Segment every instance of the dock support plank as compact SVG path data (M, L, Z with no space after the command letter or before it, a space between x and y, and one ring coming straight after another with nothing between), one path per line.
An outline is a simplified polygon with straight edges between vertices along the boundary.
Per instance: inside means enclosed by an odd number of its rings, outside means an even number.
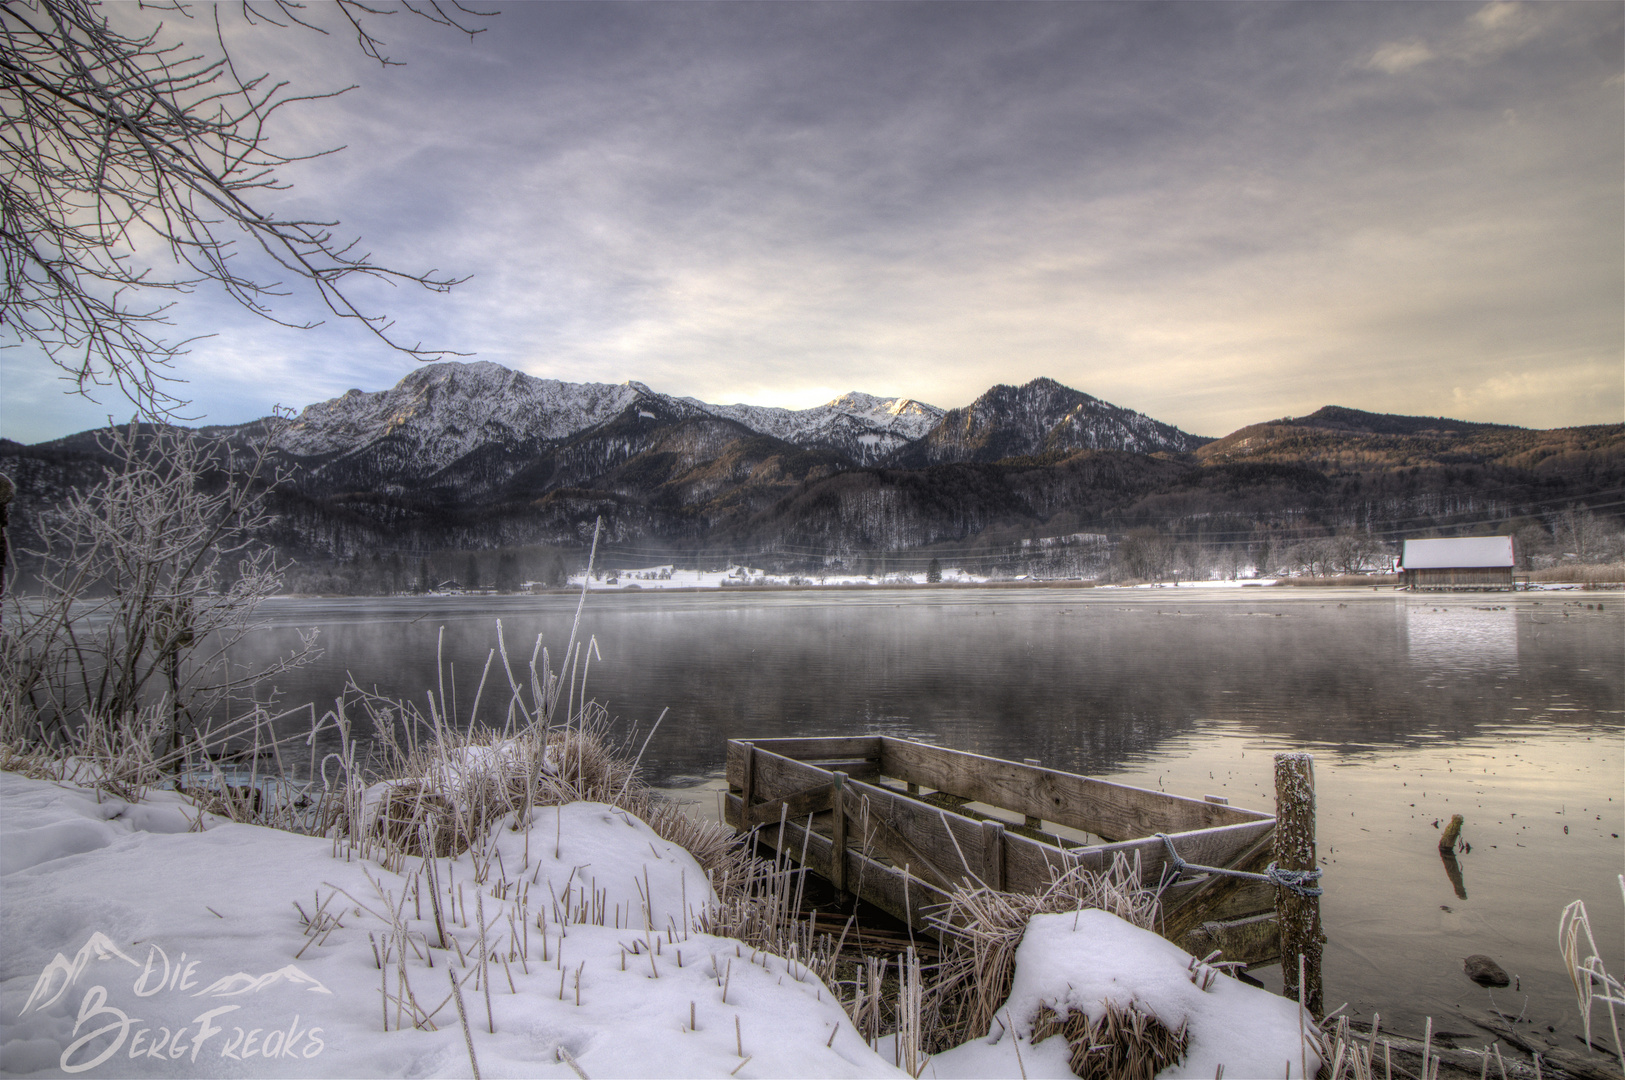
M833 819L831 860L829 864L831 870L830 879L838 890L844 895L848 890L846 872L847 828L846 785L848 778L844 772L835 772L833 787Z
M983 821L982 826L983 849L982 854L982 879L987 888L997 891L1005 891L1005 828L1002 823L995 821Z

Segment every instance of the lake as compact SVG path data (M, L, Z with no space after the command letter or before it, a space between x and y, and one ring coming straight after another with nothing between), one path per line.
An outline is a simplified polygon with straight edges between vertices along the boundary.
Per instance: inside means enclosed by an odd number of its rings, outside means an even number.
M1475 1032L1455 1011L1490 1008L1492 997L1462 974L1464 955L1489 953L1519 982L1493 995L1493 1005L1562 1034L1579 1031L1578 1011L1557 947L1558 914L1570 900L1584 899L1608 970L1625 972L1625 910L1617 881L1625 855L1625 597L1617 592L1422 595L1324 588L1168 589L986 589L592 594L583 625L599 642L587 692L641 732L670 707L643 763L653 784L694 792L713 812L728 738L885 733L1193 796L1224 795L1237 805L1273 810L1273 752L1301 749L1315 754L1324 896L1326 1003L1416 1034L1431 1015L1436 1029ZM522 665L539 633L557 655L568 636L576 599L560 595L272 601L264 610L273 626L256 640L266 648L292 646L295 627L321 627L325 657L280 686L284 702L332 701L350 671L360 684L419 700L434 683L438 634L465 716L500 618L511 655ZM1466 816L1459 891L1437 855L1438 827L1455 812Z

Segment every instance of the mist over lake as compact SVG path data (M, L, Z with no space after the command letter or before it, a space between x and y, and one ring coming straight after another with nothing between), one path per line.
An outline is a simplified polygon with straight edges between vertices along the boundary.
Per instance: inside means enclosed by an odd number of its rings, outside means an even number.
M1619 888L1625 749L1625 612L1615 592L1412 596L1383 589L1158 589L874 590L591 595L582 630L598 642L585 687L639 740L665 707L671 709L642 760L648 779L712 805L728 738L885 733L1194 796L1220 794L1238 805L1273 811L1272 753L1304 749L1316 755L1320 857L1325 866L1326 1002L1418 1032L1428 1015L1441 1027L1453 1009L1483 1010L1487 994L1461 974L1462 956L1488 952L1519 979L1520 993L1498 992L1498 1006L1561 1032L1579 1030L1570 987L1555 945L1558 912L1571 900L1585 898L1603 952L1625 952ZM419 700L436 683L436 645L465 723L500 620L516 674L528 661L538 633L555 657L567 642L577 597L565 595L274 601L265 608L273 627L256 639L265 649L292 647L296 627L321 627L324 658L280 687L283 702L330 707L350 672L361 686ZM1456 812L1465 815L1462 898L1438 859L1436 823ZM501 724L507 683L494 664L481 701L481 718Z

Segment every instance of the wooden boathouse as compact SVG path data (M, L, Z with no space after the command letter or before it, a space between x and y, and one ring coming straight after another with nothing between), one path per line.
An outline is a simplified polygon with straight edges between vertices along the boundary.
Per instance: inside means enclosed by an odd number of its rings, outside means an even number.
M1119 853L1138 861L1142 885L1163 888L1163 935L1201 956L1216 950L1251 967L1272 962L1284 954L1276 914L1282 890L1258 875L1272 860L1291 870L1309 871L1314 866L1312 762L1308 755L1279 755L1276 785L1280 791L1282 758L1293 758L1306 776L1307 825L1298 824L1294 837L1308 839L1295 865L1277 850L1277 816L1229 805L1222 797L1190 798L1103 781L1027 762L1019 763L886 736L729 740L725 820L739 831L757 830L758 841L909 924L918 932L936 933L928 917L959 887L1037 893L1073 865L1105 872ZM1319 988L1319 901L1313 903L1312 984ZM1248 877L1196 872L1215 868L1252 873Z
M1515 588L1514 572L1515 560L1512 536L1405 540L1399 568L1402 588L1420 591L1460 591L1511 590Z

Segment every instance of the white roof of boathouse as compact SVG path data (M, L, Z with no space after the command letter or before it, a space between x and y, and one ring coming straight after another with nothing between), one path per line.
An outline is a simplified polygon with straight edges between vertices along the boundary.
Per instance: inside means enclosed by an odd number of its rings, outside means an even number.
M1406 540L1404 544L1401 565L1405 570L1459 568L1510 568L1515 566L1512 537L1508 536Z

